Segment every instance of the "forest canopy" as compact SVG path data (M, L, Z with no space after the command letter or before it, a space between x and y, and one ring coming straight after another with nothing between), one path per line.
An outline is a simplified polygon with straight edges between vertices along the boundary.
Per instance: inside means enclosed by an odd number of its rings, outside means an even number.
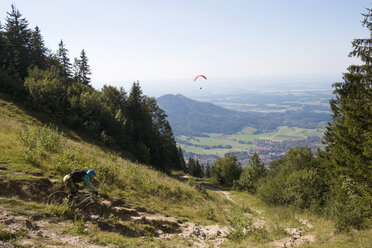
M166 114L157 104L156 100L143 94L139 82L134 82L129 93L123 89L105 85L101 90L95 90L91 85L90 77L92 73L89 65L88 54L83 48L79 56L71 62L66 44L61 40L58 45L58 50L54 52L46 46L38 26L32 29L27 20L13 4L7 15L4 24L0 23L0 90L29 108L45 113L56 123L61 123L97 142L117 150L132 159L166 171L173 168L179 168L180 164L179 154L171 127L166 119Z

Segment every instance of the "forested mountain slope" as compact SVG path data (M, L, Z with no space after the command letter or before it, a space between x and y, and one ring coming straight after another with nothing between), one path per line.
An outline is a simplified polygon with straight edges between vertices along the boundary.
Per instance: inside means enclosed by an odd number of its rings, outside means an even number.
M306 128L315 128L319 126L321 122L329 121L331 117L329 113L314 113L309 110L305 111L287 111L283 113L262 113L251 111L242 112L226 109L210 103L196 101L179 94L175 95L167 94L156 99L158 103L168 116L168 120L171 125L175 135L180 135L197 136L203 133L219 133L230 134L240 131L245 127L254 127L260 132L275 130L277 127L285 125Z

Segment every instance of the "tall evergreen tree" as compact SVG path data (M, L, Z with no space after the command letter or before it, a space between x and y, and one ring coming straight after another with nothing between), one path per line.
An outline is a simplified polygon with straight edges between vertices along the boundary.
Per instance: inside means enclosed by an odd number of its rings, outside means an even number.
M331 184L339 207L338 212L342 212L343 217L338 220L341 223L359 228L365 223L366 218L371 215L370 208L368 215L366 210L372 206L372 114L372 10L367 8L367 14L364 14L363 26L367 28L369 32L369 37L364 39L356 39L352 42L353 50L349 55L353 57L359 57L363 63L362 65L351 65L343 76L344 82L336 83L333 85L335 98L330 101L331 108L333 113L333 120L327 127L326 137L327 149L330 155L330 172L332 181ZM352 202L357 208L351 207L348 210L346 202L348 203ZM354 214L353 216L345 213L351 213L351 209Z
M3 28L1 22L0 23L0 70L5 69L5 54L6 56L5 49L5 41Z
M37 25L32 33L31 38L31 65L36 66L41 69L46 69L46 56L47 50L44 43L43 37L41 35L40 30Z
M202 164L200 164L198 159L196 159L196 163L194 175L192 176L198 177L199 177L199 178L203 176L203 169L201 165Z
M194 175L194 174L196 170L196 162L193 158L189 157L187 165L188 170L187 168L187 170L190 175Z
M90 86L90 79L89 75L91 75L91 72L90 67L88 63L88 59L84 50L85 49L83 49L80 54L80 58L74 60L74 70L75 70L74 74L76 79L82 83L86 85Z
M182 150L182 148L180 147L178 147L178 151L180 163L180 168L182 171L187 172L187 168L186 164Z
M139 82L135 82L132 86L127 102L126 121L124 127L126 133L127 141L132 148L133 152L141 162L145 163L149 163L151 159L150 155L150 151L148 145L150 136L149 133L151 129L151 118L148 114L144 107L144 97Z
M209 163L210 162L208 162L205 168L205 173L204 174L206 178L210 178L211 176L211 167Z
M24 18L22 18L22 15L16 7L12 3L11 8L11 12L7 12L5 27L5 38L7 41L8 46L7 49L8 51L6 65L9 73L14 76L23 79L27 76L27 69L30 64L30 38L31 40L30 30L28 27L28 21Z
M66 77L70 77L72 76L70 59L69 60L68 54L68 50L63 42L63 40L62 39L58 45L57 57L62 67L63 72Z

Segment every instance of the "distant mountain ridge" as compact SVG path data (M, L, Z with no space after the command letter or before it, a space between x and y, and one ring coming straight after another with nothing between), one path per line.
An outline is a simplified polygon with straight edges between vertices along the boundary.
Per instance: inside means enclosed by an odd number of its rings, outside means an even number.
M250 111L246 112L242 112L231 110L209 103L196 101L179 94L176 95L168 94L157 98L157 103L165 112L168 116L168 120L172 128L175 135L199 136L203 136L203 133L216 133L231 134L239 131L248 126L256 128L260 132L274 130L278 127L283 125L303 127L304 128L316 128L320 121L328 121L330 118L329 114L319 113L313 113L305 111L288 111L284 113L262 113Z

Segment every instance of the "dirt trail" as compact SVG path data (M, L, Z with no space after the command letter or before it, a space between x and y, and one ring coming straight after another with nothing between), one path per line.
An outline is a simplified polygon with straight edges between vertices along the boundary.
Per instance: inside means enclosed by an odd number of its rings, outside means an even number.
M305 244L311 243L315 241L315 236L313 235L303 235L304 230L301 228L285 228L286 232L290 234L290 236L272 242L268 244L269 246L280 247L298 247Z
M156 230L156 238L161 239L170 239L176 236L186 238L193 241L193 247L218 247L227 239L228 229L227 227L216 225L203 226L190 222L184 222L174 217L166 216L161 214L148 212L143 208L135 208L128 206L118 205L120 206L112 206L116 204L106 200L104 203L107 206L108 214L112 214L122 220L131 221L138 224L151 224Z
M155 229L155 239L171 239L174 237L182 237L187 239L192 242L192 247L220 247L221 244L226 241L229 231L226 226L213 225L205 226L195 224L195 223L182 221L174 217L165 216L161 214L149 212L144 208L128 205L122 202L116 202L102 198L101 202L105 208L105 215L103 219L95 223L102 231L115 232L130 237L139 237L139 233L134 233L128 226L113 224L107 219L110 215L123 221L129 221L134 223L150 225ZM56 221L56 217L42 218L33 215L30 219L24 216L16 216L0 206L0 225L5 225L8 231L26 230L26 234L20 241L21 245L29 246L36 245L36 247L43 245L47 247L55 247L55 244L62 243L66 247L89 247L98 248L103 246L91 244L88 240L77 235L73 235L64 233L54 226L57 225L70 229L73 225L72 221ZM44 203L47 196L58 187L58 183L54 180L43 179L30 181L11 181L0 175L0 196L4 197L17 197L24 200L30 200ZM266 245L277 247L297 247L301 245L315 241L314 235L303 235L304 231L312 229L312 225L306 220L297 217L297 219L304 228L287 228L286 231L290 236L269 243ZM257 228L266 228L266 223L264 217L249 215L248 218L252 218L254 227ZM204 185L206 189L212 190L220 192L230 201L235 202L231 197L231 193L220 189ZM256 210L254 215L260 215L264 212ZM87 229L93 223L88 223ZM41 188L46 191L40 191Z
M56 227L61 225L67 229L71 229L73 225L72 221L62 221L55 218L42 219L36 215L29 217L10 214L7 210L0 208L1 213L0 218L0 224L2 224L4 229L12 233L22 233L21 237L16 243L20 245L30 247L38 247L42 246L49 247L59 247L63 244L63 247L89 247L94 248L113 247L115 246L101 246L90 243L86 238L82 238L81 236L68 234ZM6 243L8 247L14 247L10 243ZM5 244L0 245L0 247L6 247Z
M139 224L150 224L155 230L155 234L156 238L161 239L171 238L177 236L186 238L193 242L193 247L219 247L227 238L228 228L216 225L203 226L190 222L183 222L174 217L169 217L156 213L149 212L144 208L127 205L123 203L110 201L106 199L101 201L105 208L105 214L104 218L96 223L102 231L117 232L123 235L131 236L135 235L132 230L125 226L113 225L105 220L111 215L123 221L130 221ZM53 247L53 242L61 242L68 247L102 247L91 244L85 239L78 236L63 234L57 229L53 229L53 218L46 218L46 219L32 221L36 228L30 227L27 231L27 235L20 241L23 246L33 242L49 245L46 247ZM59 187L57 182L54 180L43 179L31 181L15 181L9 180L0 175L0 196L5 197L16 197L25 200L35 201L44 203L50 193ZM22 216L15 216L3 209L4 214L0 216L0 225L5 224L9 230L15 231L22 230L28 221L28 217ZM73 225L71 221L60 221L59 226L71 227Z

